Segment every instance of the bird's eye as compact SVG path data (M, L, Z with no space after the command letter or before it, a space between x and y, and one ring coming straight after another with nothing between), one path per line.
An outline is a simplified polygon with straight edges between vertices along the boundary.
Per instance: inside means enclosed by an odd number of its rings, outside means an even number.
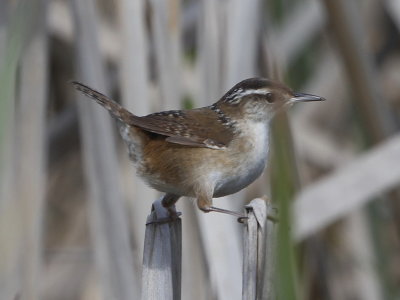
M274 98L273 94L271 93L267 93L265 96L266 99L268 103L273 103L275 99Z

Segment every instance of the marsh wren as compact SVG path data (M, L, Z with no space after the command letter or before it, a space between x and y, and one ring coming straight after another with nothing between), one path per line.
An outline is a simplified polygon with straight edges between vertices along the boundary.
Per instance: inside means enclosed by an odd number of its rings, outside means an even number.
M75 88L96 101L110 112L113 117L120 121L120 132L128 148L130 157L136 166L137 173L153 188L165 193L161 203L174 215L174 205L181 196L196 197L198 208L205 212L216 211L241 216L237 213L212 206L212 199L235 193L246 187L261 175L266 165L269 149L269 141L270 121L277 112L287 108L297 102L320 101L325 99L311 94L296 93L281 83L263 78L250 78L240 82L233 87L219 100L210 106L187 110L173 110L160 112L141 117L133 114L106 96L79 82L73 82Z

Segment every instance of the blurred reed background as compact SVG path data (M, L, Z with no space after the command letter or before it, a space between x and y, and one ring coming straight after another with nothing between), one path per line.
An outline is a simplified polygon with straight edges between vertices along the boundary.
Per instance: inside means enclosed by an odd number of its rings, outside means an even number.
M400 2L396 0L264 0L97 0L1 0L0 8L0 299L139 299L145 220L152 203L159 195L138 179L110 118L98 105L84 99L72 89L69 80L79 80L107 94L139 116L166 109L210 105L235 83L247 77L262 76L282 80L295 90L324 96L328 102L296 106L286 115L280 115L274 125L272 162L263 176L248 188L236 195L215 200L219 207L240 210L251 199L267 193L279 209L280 228L278 237L276 287L279 299L400 299L400 137L398 133L400 104ZM183 212L183 268L182 299L241 299L241 228L231 216L199 213L188 198L178 201L178 209Z

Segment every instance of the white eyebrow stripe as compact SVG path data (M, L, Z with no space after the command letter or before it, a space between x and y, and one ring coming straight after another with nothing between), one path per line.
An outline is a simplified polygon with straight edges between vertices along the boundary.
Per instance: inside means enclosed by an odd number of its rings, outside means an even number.
M244 90L241 88L240 88L236 91L235 91L227 97L225 101L229 102L233 104L237 103L242 97L253 94L264 95L266 95L271 92L270 91L265 89L252 89Z
M255 94L266 95L270 92L268 90L262 89L249 89L251 90L247 90L243 91L236 96L240 96L238 95L242 96L245 96L251 94Z

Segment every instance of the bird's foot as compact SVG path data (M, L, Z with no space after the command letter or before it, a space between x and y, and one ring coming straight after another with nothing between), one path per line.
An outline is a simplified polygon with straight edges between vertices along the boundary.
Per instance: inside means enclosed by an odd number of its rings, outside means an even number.
M248 217L241 213L233 211L220 208L212 206L210 206L210 207L202 211L209 212L215 212L227 214L234 216L238 218L237 221L240 223L244 223L248 218Z
M153 204L152 209L152 213L148 218L146 224L146 225L153 224L159 224L172 223L179 219L179 218L182 214L181 212L177 212L176 209L175 205L173 205L166 207L163 205L161 201L155 201Z

